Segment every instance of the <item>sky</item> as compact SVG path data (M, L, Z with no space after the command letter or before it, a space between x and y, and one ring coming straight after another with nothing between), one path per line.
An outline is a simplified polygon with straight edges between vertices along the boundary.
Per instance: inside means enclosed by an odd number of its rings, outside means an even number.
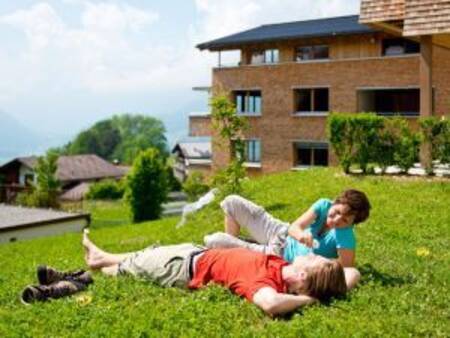
M121 113L139 113L159 118L165 123L170 144L188 134L188 113L208 110L206 93L192 91L193 87L211 85L211 68L217 65L217 54L206 51L199 52L195 45L264 24L303 20L359 13L359 0L126 0L97 1L93 0L51 0L43 1L21 0L0 0L0 109L13 117L32 130L65 142L97 121Z

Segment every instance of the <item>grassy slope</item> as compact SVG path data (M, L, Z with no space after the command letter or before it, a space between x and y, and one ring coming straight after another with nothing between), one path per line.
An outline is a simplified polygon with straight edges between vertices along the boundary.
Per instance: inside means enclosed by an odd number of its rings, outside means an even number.
M337 301L328 306L314 306L285 319L271 320L254 306L218 287L211 287L194 293L176 289L164 289L128 278L110 279L97 275L94 284L85 295L90 301L75 297L27 307L18 302L18 295L24 286L35 281L34 270L37 264L44 263L63 269L83 267L80 236L75 234L4 245L0 245L2 267L0 275L0 336L203 336L343 336L446 336L449 332L449 297L450 262L448 249L450 233L450 182L430 182L381 178L367 178L345 177L330 169L326 169L269 176L246 183L245 195L264 206L276 216L284 220L291 221L319 197L333 197L346 187L353 187L367 191L373 206L373 213L369 221L358 227L358 264L363 273L362 284L345 300ZM190 219L189 223L181 229L174 229L178 218L169 218L155 222L106 228L102 225L91 231L93 240L108 251L134 251L158 240L164 244L191 241L201 242L203 235L222 228L222 214L216 205L207 208ZM94 215L107 219L109 214L97 210ZM429 256L420 255L420 248L428 248Z

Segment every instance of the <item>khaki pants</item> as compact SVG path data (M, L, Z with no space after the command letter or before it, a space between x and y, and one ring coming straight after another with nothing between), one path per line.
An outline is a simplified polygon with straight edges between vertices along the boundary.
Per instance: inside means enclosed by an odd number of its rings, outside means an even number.
M206 248L192 244L178 244L180 245L160 246L152 246L137 252L132 255L119 264L119 274L128 274L150 280L164 287L170 287L174 286L183 288L187 287L190 280L189 271L191 260L191 256L200 251L202 251Z

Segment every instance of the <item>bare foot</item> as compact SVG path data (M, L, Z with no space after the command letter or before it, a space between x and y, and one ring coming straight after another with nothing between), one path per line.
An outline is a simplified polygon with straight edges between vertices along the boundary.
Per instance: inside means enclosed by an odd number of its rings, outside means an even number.
M105 252L97 247L88 237L89 232L86 228L83 232L82 244L84 248L85 252L85 261L87 265L88 265L90 269L98 269L108 265L108 259L109 255Z

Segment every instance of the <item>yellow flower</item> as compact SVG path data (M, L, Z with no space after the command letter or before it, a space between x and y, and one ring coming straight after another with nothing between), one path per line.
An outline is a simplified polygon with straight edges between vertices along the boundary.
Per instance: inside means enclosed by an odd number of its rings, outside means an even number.
M421 247L416 250L416 252L417 256L422 257L426 257L430 255L430 250L424 247Z
M75 298L76 301L78 305L83 306L90 304L92 301L92 296L91 296L87 294L83 294L81 295L77 295Z

